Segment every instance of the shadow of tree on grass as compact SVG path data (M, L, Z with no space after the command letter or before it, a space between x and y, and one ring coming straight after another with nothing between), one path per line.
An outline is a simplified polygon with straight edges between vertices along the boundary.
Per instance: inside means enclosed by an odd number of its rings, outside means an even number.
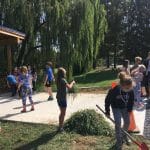
M53 139L58 133L57 131L53 131L55 132L47 133L42 135L38 138L36 140L32 141L31 142L18 147L13 150L37 150L39 146L45 144L49 141Z

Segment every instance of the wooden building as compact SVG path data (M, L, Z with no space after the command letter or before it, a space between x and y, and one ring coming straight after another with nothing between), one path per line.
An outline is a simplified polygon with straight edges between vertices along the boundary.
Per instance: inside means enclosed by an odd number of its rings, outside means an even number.
M22 33L12 29L2 26L0 26L0 46L6 46L7 48L7 60L8 70L11 71L12 67L12 59L11 46L14 45L21 43L22 39L23 41L25 37L25 34Z
M6 53L6 56L2 56L2 55L1 53L1 57L7 57L5 58L4 59L4 60L7 65L8 66L5 66L7 69L7 71L11 71L13 66L12 61L12 46L19 44L25 39L25 34L22 33L12 29L2 26L0 26L0 44L1 50L3 47L3 50L2 51ZM0 74L0 82L1 86L0 87L0 92L2 88L3 90L3 86L5 85L3 85L5 82L4 78L6 78L6 75L2 74ZM0 64L0 68L5 67L3 66L1 66ZM2 61L1 58L0 61Z

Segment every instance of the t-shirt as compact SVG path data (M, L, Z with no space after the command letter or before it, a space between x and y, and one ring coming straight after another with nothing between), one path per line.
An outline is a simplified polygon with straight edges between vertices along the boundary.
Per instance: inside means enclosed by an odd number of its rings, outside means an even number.
M139 67L139 66L140 65L137 64L133 65L130 71L131 71L131 72Z
M11 84L17 84L17 83L16 79L14 75L8 75L7 78L8 83Z
M66 98L67 93L67 89L66 86L67 82L65 78L62 78L59 82L58 84L57 82L57 94L56 98L59 100L66 100L67 96Z
M53 79L53 72L51 67L49 67L46 71L46 75L48 75L48 81L52 81Z
M19 83L21 83L23 87L31 87L31 75L28 74L24 75L21 74L19 77Z

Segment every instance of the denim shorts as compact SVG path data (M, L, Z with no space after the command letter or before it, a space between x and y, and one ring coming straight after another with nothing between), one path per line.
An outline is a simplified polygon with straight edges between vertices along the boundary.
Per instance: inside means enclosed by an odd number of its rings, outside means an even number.
M67 100L61 100L57 99L58 106L64 108L68 107L67 106Z

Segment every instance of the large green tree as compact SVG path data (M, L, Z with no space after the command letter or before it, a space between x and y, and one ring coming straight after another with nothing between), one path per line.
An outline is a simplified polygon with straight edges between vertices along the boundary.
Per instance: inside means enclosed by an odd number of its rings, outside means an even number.
M46 61L50 59L55 61L58 60L58 64L64 66L68 71L69 76L71 76L73 71L78 70L78 72L87 71L91 69L95 66L96 61L99 50L104 38L104 33L107 31L106 13L105 9L100 0L62 0L31 0L33 1L25 0L6 0L0 2L1 10L0 14L2 14L3 18L3 25L25 32L26 37L21 46L16 51L16 61L17 65L21 65L25 63L33 63L38 62L38 64L42 64Z

